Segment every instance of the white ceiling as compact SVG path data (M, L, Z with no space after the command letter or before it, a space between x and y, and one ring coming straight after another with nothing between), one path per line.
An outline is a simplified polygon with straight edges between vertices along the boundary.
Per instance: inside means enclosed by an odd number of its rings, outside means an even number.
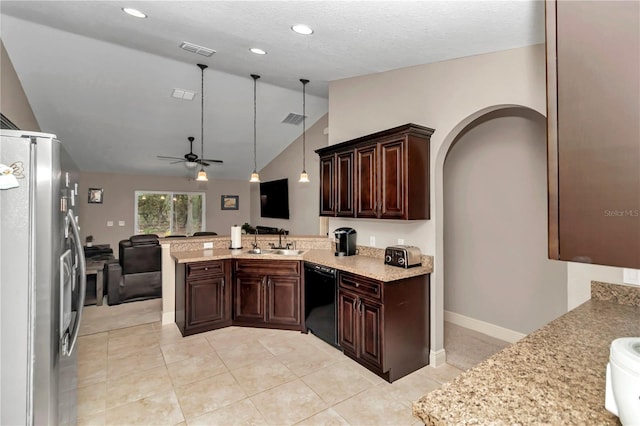
M187 176L185 167L156 159L156 155L181 156L188 152L187 136L195 136L194 151L200 156L200 70L195 64L206 63L204 87L204 157L224 160L224 165L211 165L207 170L214 178L247 179L253 166L253 73L263 76L258 82L258 170L265 165L302 133L302 126L280 123L290 112L302 114L302 86L298 79L307 77L307 129L327 112L328 81L544 42L544 4L540 1L133 1L0 1L0 35L21 80L42 131L54 133L63 141L82 170L90 171ZM178 49L183 40L214 49L218 52L209 58ZM170 98L173 88L192 90L198 94L192 102ZM312 36L301 36L290 31L291 24L304 23L316 30ZM146 19L135 19L123 13L121 7L134 7L148 14ZM269 52L264 56L254 55L247 50L257 46Z

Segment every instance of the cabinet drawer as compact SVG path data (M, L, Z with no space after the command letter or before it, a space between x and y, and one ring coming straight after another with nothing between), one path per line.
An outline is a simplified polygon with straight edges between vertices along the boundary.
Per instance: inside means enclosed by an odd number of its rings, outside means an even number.
M339 273L339 287L353 291L358 294L371 297L378 299L381 299L382 284L381 282L364 277L347 273Z
M221 261L212 261L192 262L186 264L186 276L188 277L209 276L213 275L224 274L224 261L220 260Z
M237 260L235 269L236 273L240 273L266 275L291 275L300 276L301 267L300 269L301 261L273 260L250 260Z

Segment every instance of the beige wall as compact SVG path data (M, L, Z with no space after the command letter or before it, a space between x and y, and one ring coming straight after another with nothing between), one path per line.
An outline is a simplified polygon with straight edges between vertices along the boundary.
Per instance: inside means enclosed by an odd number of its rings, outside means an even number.
M444 308L447 313L451 312L522 333L528 334L565 312L567 303L567 263L547 259L546 119L535 111L514 108L494 112L480 118L461 134L450 150L444 165Z
M23 88L5 48L0 39L0 111L17 126L23 130L40 131L40 128L24 92Z
M306 170L310 178L310 183L299 183L298 179L302 168L302 136L293 141L287 148L259 172L262 182L284 178L288 178L290 219L283 219L261 218L260 213L259 184L251 184L251 224L256 225L277 227L289 230L292 235L317 235L319 231L319 157L313 150L327 146L327 136L324 132L328 125L328 114L321 118L307 130L305 138L306 150Z
M80 178L80 217L81 235L83 239L88 235L94 235L94 244L110 244L117 256L118 241L134 236L134 202L136 190L206 192L206 229L222 235L230 235L231 225L248 222L250 213L249 185L248 181L226 180L217 180L210 178L209 182L197 182L178 177L149 176L82 172ZM239 210L221 210L221 195L239 195ZM104 188L103 204L89 204L87 200L88 188ZM114 227L107 227L107 221L114 221ZM125 221L125 227L118 226L118 221Z
M435 132L431 139L431 220L406 223L391 221L330 219L329 231L341 226L352 226L358 230L358 243L367 245L371 236L375 237L378 248L397 243L398 238L418 246L425 252L435 256L434 272L431 276L431 362L437 366L444 361L443 338L444 296L443 179L443 166L446 155L455 138L473 120L491 111L513 106L522 106L546 115L546 89L544 44L463 58L335 81L329 84L329 143L332 144L410 122L434 128ZM569 281L575 278L574 287L587 288L590 282L575 274L570 274ZM573 295L585 293L574 289ZM569 306L578 300L568 301ZM584 265L576 265L574 269Z

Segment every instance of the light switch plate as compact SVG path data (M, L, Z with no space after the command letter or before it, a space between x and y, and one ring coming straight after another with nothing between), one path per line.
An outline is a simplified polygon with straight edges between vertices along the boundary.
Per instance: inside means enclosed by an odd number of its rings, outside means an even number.
M113 221L107 221L107 227L111 227L115 224L114 223Z
M204 245L204 249L213 249L213 242L207 242L203 243Z
M405 244L404 239L400 239L400 237L397 241L398 246L399 245L403 245Z
M623 268L623 283L626 284L636 285L640 285L640 270L635 269Z
M122 221L122 220L118 222L118 225L122 227L123 226L125 226L125 221Z
M375 247L376 241L375 236L370 236L370 246Z

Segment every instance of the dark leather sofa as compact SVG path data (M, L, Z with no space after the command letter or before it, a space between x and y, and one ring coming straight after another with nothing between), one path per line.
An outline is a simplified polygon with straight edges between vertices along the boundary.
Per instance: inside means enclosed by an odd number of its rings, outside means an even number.
M136 235L119 242L119 260L105 264L104 276L107 287L107 304L114 305L127 302L162 297L161 247L157 235L149 234L147 235Z

